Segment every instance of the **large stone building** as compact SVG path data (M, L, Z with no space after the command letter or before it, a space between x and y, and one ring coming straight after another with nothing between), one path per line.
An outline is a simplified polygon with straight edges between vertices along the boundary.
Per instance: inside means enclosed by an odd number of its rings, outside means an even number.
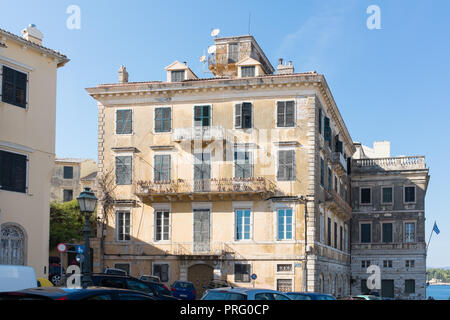
M271 287L286 291L302 290L332 292L338 295L349 294L350 274L349 238L350 202L350 181L347 171L347 163L355 148L324 76L315 72L295 73L292 64L279 64L277 74L262 50L252 36L215 38L216 52L209 57L208 67L215 77L200 80L186 64L176 61L167 67L167 81L128 83L128 74L124 66L119 69L119 83L99 85L86 90L98 103L98 164L100 173L115 172L114 206L108 215L104 231L98 230L99 241L94 244L94 272L107 266L127 269L133 275L157 273L166 284L178 279L192 280L200 295L204 285L213 278L225 279L237 286ZM101 205L97 215L105 217ZM254 273L257 277L253 284L250 275Z
M96 192L96 177L98 169L94 160L90 159L66 158L56 158L53 173L51 180L51 201L62 202L70 201L78 197L81 192L88 186L93 192Z
M45 276L48 272L49 230L50 180L53 172L55 153L56 97L57 70L69 61L65 55L42 46L42 34L33 24L22 30L22 38L0 28L0 197L0 217L1 231L0 264L15 264L32 266L38 276Z
M390 142L376 142L373 149L359 144L355 144L357 151L354 155L351 177L352 195L351 245L352 277L352 292L356 294L374 292L384 297L403 299L424 299L426 295L426 253L425 230L425 196L429 179L428 170L423 156L410 156L390 157ZM371 290L367 286L367 269L371 264L380 267L381 283L381 290Z

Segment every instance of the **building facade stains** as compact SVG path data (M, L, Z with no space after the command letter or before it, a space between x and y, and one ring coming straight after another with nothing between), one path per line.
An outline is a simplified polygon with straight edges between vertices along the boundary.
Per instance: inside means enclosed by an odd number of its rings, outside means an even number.
M106 214L100 204L98 211L99 218L105 221L94 242L94 271L101 271L105 266L125 268L133 275L156 274L167 284L179 279L192 281L200 294L207 281L214 279L226 280L236 286L268 287L284 291L304 291L329 292L339 296L350 294L352 282L350 247L351 242L352 212L351 158L356 149L323 75L314 72L294 73L293 65L279 62L277 74L252 36L215 38L215 50L208 62L213 78L199 79L186 64L177 61L166 67L167 81L128 82L128 76L123 78L124 66L119 71L119 83L99 85L86 90L98 103L98 156L99 178L113 172L115 185L113 190L114 204ZM253 283L249 276L254 273L258 276Z

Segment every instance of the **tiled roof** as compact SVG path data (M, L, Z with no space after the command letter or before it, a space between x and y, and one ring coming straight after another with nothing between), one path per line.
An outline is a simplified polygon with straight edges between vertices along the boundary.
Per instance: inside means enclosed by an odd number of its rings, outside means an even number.
M54 50L35 43L31 41L25 39L10 32L0 28L0 35L3 35L9 38L37 49L53 56L59 60L58 62L58 66L63 65L69 61L71 60L67 58L67 56L61 53Z

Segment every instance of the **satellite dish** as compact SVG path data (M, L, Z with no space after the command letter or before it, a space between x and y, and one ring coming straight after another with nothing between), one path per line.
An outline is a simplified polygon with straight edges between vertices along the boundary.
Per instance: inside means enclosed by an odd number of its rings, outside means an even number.
M206 60L206 56L204 55L200 57L200 62L204 62Z
M220 29L213 29L211 32L211 36L214 37L215 37L220 33Z
M216 45L213 45L208 48L208 53L211 54L215 53L216 51Z

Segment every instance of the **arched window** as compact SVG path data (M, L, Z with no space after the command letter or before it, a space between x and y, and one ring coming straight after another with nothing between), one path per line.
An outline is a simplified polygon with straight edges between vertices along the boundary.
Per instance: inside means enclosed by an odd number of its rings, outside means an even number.
M23 231L17 226L9 224L3 224L1 227L1 233L0 256L0 264L15 265L25 265L25 256L24 252L25 244L25 237Z

